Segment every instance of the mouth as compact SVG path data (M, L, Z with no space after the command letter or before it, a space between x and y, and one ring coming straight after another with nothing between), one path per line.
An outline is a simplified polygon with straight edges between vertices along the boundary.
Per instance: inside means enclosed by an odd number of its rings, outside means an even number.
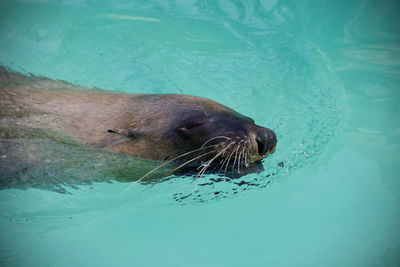
M275 145L269 150L267 152L265 156L265 157L269 154L271 154L275 152L277 145L277 143L275 143Z
M275 145L273 147L266 151L267 152L263 155L258 154L253 156L254 157L252 157L250 162L253 163L258 162L265 158L270 154L273 154L275 152L277 145L277 143L275 143Z

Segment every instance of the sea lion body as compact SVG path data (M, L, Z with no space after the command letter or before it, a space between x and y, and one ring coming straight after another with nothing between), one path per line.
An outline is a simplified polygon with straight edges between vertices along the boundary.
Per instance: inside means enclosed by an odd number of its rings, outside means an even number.
M0 135L23 127L25 129L39 129L44 133L52 132L62 135L91 146L114 152L152 160L168 161L189 152L188 156L181 156L180 161L194 158L190 151L198 150L207 154L187 164L186 166L195 165L215 157L221 157L229 152L233 160L236 151L237 166L258 161L274 151L276 146L276 135L269 129L255 125L253 120L227 107L209 99L187 95L130 94L114 93L98 89L88 89L65 82L14 73L0 67L0 121L3 126ZM7 157L11 152L0 146L0 153ZM234 163L227 159L227 166ZM242 163L238 158L238 154L242 156ZM203 147L212 147L203 151ZM211 153L211 148L216 150Z

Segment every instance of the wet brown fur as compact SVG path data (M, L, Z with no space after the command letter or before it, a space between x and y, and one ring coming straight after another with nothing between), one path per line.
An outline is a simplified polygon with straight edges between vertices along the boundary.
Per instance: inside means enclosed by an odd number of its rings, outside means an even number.
M265 157L258 155L255 139L256 132L260 127L254 124L252 120L223 105L211 100L195 96L176 94L163 95L143 94L131 94L113 93L98 89L88 89L65 82L14 73L0 67L0 120L6 123L13 122L10 118L23 116L29 118L22 123L31 124L31 128L47 128L60 133L70 135L81 142L111 151L156 160L169 160L191 150L199 148L202 143L216 136L194 137L195 143L192 139L188 141L177 131L182 128L182 122L198 115L215 118L225 117L239 124L243 121L245 133L240 133L238 138L248 137L248 144L239 148L239 141L232 144L232 149L223 152L226 156L221 168L238 161L238 168L242 156L242 161L253 162ZM215 150L219 152L236 138L236 129L232 128L225 131L230 141L223 139L213 143L221 144ZM226 160L227 155L235 159L232 163L231 159Z

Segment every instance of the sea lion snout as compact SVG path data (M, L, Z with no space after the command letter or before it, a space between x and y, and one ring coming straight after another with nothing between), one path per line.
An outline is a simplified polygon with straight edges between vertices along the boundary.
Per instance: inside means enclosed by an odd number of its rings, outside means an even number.
M267 154L273 153L275 150L277 142L276 134L271 130L267 128L261 127L257 130L255 140L256 140L258 153L259 155L264 156Z
M175 130L181 138L181 142L187 142L190 149L208 146L217 148L216 152L209 155L205 158L212 158L217 155L222 151L222 155L232 155L232 167L235 160L240 161L238 157L249 157L249 162L243 161L243 165L260 161L268 155L274 153L277 143L277 138L275 133L270 129L255 124L254 120L248 117L232 111L227 111L222 109L213 113L200 112L197 110L183 116L183 120ZM200 161L206 161L203 157Z

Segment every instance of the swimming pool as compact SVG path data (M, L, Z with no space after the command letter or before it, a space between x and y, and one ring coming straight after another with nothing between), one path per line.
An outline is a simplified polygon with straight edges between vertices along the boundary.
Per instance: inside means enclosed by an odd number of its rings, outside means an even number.
M371 1L300 2L288 1L192 1L172 2L158 1L64 1L13 1L0 3L0 64L12 69L92 87L135 93L185 93L211 98L253 118L259 124L275 130L278 136L278 151L264 161L264 172L243 177L244 184L209 182L216 177L207 176L198 184L179 177L154 186L138 185L126 194L120 193L127 187L127 183L95 183L74 188L65 185L66 194L30 187L25 189L9 188L0 191L0 265L5 266L286 266L397 266L400 261L400 216L399 147L400 143L399 38L398 4L389 1L384 4ZM94 172L85 168L97 162L86 157L76 169L72 163L59 173L72 169L82 175L103 175L102 165ZM67 150L72 155L77 155L77 151ZM40 169L37 175L46 175Z

